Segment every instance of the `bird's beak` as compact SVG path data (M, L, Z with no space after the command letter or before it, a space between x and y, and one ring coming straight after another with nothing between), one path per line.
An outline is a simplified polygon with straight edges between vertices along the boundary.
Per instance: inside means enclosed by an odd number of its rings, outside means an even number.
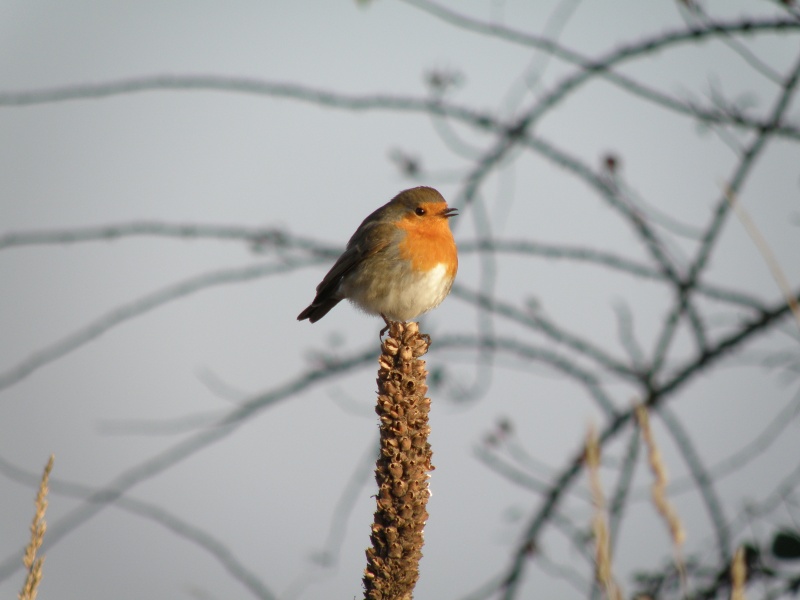
M458 209L453 207L448 207L448 208L444 210L441 214L441 216L448 218L453 216L457 216L458 214Z

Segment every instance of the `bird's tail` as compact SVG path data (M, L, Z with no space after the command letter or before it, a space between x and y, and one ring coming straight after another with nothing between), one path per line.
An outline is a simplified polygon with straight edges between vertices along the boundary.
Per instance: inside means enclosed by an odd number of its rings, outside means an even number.
M316 322L322 318L334 307L339 303L341 299L335 298L329 298L321 301L315 301L298 315L297 320L301 321L307 319L312 323Z

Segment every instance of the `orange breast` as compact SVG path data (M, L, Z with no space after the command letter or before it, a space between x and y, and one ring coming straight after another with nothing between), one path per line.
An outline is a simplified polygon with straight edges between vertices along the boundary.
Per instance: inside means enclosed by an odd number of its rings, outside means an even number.
M446 218L436 216L420 219L413 215L402 219L398 222L398 226L406 232L406 237L399 245L400 258L411 261L412 266L415 270L428 271L440 264L445 264L449 277L454 277L456 273L458 264L456 244Z

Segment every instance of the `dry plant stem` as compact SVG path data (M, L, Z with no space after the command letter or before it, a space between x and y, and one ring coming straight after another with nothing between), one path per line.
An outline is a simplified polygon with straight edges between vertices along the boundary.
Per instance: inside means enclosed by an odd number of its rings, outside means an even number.
M731 600L745 600L745 586L747 575L747 568L745 562L745 554L744 547L739 547L735 554L731 566Z
M599 472L600 462L600 446L596 428L592 425L587 434L585 452L585 459L595 512L592 527L595 542L596 558L596 581L605 591L606 597L610 600L622 600L622 593L613 576L612 568L611 549L604 495Z
M18 596L19 600L35 600L38 592L38 587L42 577L42 568L45 557L37 557L38 551L41 547L46 529L45 515L48 504L47 500L49 476L53 466L55 456L51 455L45 468L40 483L35 503L36 509L34 517L30 527L31 537L23 557L23 563L27 570L26 580L22 589Z
M366 600L410 600L419 575L419 562L422 556L423 530L428 517L426 507L429 496L428 482L432 453L427 439L429 434L428 417L431 399L424 397L427 391L425 362L418 358L428 351L429 338L419 333L418 324L390 322L388 335L382 344L382 353L379 360L377 413L380 419L380 454L376 466L376 478L378 486L377 506L371 531L372 546L366 550L367 564L363 580Z
M800 329L800 304L793 294L789 281L766 240L748 213L738 201L733 191L729 187L726 191L726 198L766 263L774 279L778 285L794 317Z
M686 572L682 552L682 548L686 538L685 529L676 511L667 498L666 493L668 481L668 474L659 449L656 443L650 426L648 409L643 405L638 403L635 407L635 414L648 454L648 461L654 480L652 487L652 497L655 508L662 517L668 526L673 543L676 567L681 579L681 584L685 592L686 586Z

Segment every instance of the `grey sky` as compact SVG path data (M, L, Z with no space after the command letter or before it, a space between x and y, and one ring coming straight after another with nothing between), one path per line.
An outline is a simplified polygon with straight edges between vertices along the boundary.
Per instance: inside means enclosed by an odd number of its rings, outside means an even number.
M300 101L224 91L154 91L31 106L0 106L0 233L135 221L284 227L292 233L342 247L362 218L412 182L402 177L388 156L394 148L418 155L434 176L424 180L453 200L469 159L453 154L428 117L419 114L331 109ZM362 8L354 2L195 3L0 2L0 94L155 75L220 75L296 84L350 94L427 95L423 75L432 68L464 74L453 101L505 117L515 115L572 69L551 58L541 79L526 93L526 72L543 64L540 53L452 27L407 3L381 0ZM110 435L115 424L224 413L238 402L291 381L335 349L348 355L375 346L380 322L343 304L314 326L295 322L329 263L284 275L211 288L134 318L0 393L0 457L37 473L51 452L57 454L53 477L101 488L122 472L192 435ZM130 492L212 533L282 598L322 599L358 597L373 503L371 481L359 491L335 567L321 567L310 560L324 545L339 495L374 440L374 364L367 365L266 409L228 436ZM579 449L588 423L602 415L582 390L549 368L498 357L487 392L477 402L456 400L486 373L475 368L475 353L436 350L436 336L478 331L475 308L452 296L423 322L434 338L430 368L447 366L448 386L433 395L432 440L436 467L418 598L461 598L506 566L520 528L540 499L487 469L473 453L497 419L510 414L529 454L557 469ZM234 242L133 238L120 241L5 249L0 254L0 373L125 303L209 271L257 264L247 246ZM535 131L596 168L608 151L617 154L630 191L683 224L705 226L737 160L724 141L690 121L630 98L606 82L594 82L544 118ZM246 598L248 593L207 552L122 507L108 507L48 551L41 598ZM547 316L624 357L614 306L630 305L638 337L649 352L671 298L664 287L593 267L497 255L496 294L519 306L534 299ZM480 191L495 237L577 245L643 257L633 233L583 186L543 159L523 156L503 165ZM751 363L769 351L797 349L797 337L777 333L685 390L674 406L709 465L724 459L758 433L791 399L798 387ZM676 4L615 1L603 3L450 2L452 9L538 34L553 12L573 6L561 43L590 56L684 23ZM728 47L715 42L662 53L625 65L619 71L676 96L706 103L712 87L767 113L778 88ZM768 148L739 198L769 241L790 282L798 285L799 145L776 139ZM731 218L712 259L711 282L744 289L768 303L781 294L741 224ZM796 467L800 437L792 423L766 456L720 485L729 518ZM670 556L669 541L649 502L640 501L627 516L615 559L623 582L633 569L658 569ZM32 488L1 478L0 562L25 544L34 493ZM797 34L757 36L747 47L782 75L797 60ZM707 518L695 492L675 497L695 551L714 552ZM579 597L573 586L530 566L523 597ZM477 291L485 276L476 254L462 254L458 284ZM549 558L584 568L563 537L550 533L544 538ZM771 9L731 0L707 3L714 15L771 14ZM687 471L659 422L654 424L671 471L679 480ZM459 242L485 235L472 209L456 222ZM48 514L51 524L79 505L74 499L53 493ZM457 126L456 133L480 152L492 145L490 136ZM711 308L714 335L732 328L735 311ZM566 503L573 516L592 517L579 485ZM0 595L13 598L22 583L21 571L0 584ZM669 248L680 265L692 258L691 245L683 240ZM617 407L628 407L632 392L622 386L610 389ZM691 354L691 337L682 330L675 357ZM498 319L496 332L515 336L518 328ZM620 438L609 450L618 458L628 438ZM606 487L611 490L617 471L608 468ZM640 468L636 490L650 481ZM797 122L796 101L787 113Z

